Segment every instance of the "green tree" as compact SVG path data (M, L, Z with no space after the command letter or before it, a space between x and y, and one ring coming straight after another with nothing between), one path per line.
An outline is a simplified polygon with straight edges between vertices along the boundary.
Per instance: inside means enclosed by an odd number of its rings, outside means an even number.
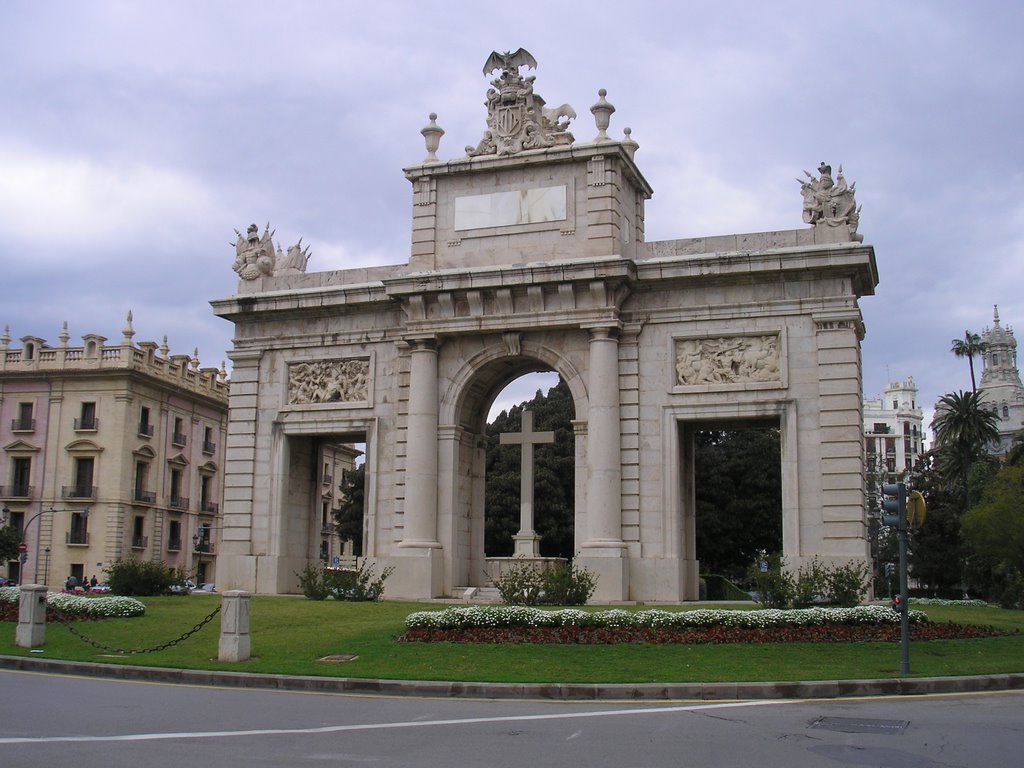
M938 401L936 415L931 424L937 445L936 466L949 482L959 483L965 494L971 467L976 461L987 459L986 446L999 440L998 417L982 402L981 397L977 392L968 393L960 391L944 395Z
M976 394L977 390L973 362L974 357L984 353L987 348L987 344L981 340L980 336L965 329L964 339L954 339L951 343L951 352L958 358L967 358L969 365L972 384L972 392Z
M16 559L19 553L18 546L21 541L21 536L15 527L10 525L0 526L0 562L4 562Z
M567 385L561 380L545 394L538 390L534 398L499 414L487 428L485 514L485 552L492 557L509 556L514 552L512 536L519 531L521 450L517 445L500 445L500 433L520 431L522 411L527 408L533 412L535 429L555 432L554 444L536 446L534 453L534 530L540 537L540 552L541 556L572 558L574 550L575 438L572 423L574 408L572 397Z
M1011 464L1001 468L985 486L979 503L975 505L963 516L962 525L965 540L972 553L986 565L990 578L989 588L1024 574L1024 464Z
M353 544L353 555L362 557L363 535L365 469L365 463L353 469L344 471L340 485L340 491L342 498L342 502L339 508L335 510L334 515L337 532L341 540L351 540Z
M910 530L909 561L911 575L933 596L960 597L960 591L956 588L964 581L966 554L961 535L961 519L963 511L964 498L958 484L951 485L936 467L935 452L931 451L922 456L915 470L913 486L926 498L927 516L925 525Z
M696 538L698 555L703 573L722 575L734 580L744 580L749 565L756 559L759 552L778 553L782 548L781 465L779 432L777 428L728 430L702 430L695 433Z

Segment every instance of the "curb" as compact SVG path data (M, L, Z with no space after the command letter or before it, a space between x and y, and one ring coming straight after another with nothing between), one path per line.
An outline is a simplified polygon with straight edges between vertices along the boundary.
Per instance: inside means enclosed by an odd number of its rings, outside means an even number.
M536 683L500 683L392 680L279 675L104 664L0 655L0 669L162 683L288 691L444 698L529 699L575 701L629 700L636 701L695 700L716 701L771 699L812 699L873 696L894 696L995 691L1024 689L1024 673L973 676L813 681L635 684Z

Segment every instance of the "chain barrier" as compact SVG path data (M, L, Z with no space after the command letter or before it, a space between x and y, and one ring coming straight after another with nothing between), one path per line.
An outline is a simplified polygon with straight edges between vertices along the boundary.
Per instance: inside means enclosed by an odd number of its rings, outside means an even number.
M138 649L125 649L102 644L87 637L73 626L72 622L62 616L56 611L51 612L56 621L64 626L75 636L84 642L100 650L125 655L134 655L158 652L175 646L186 640L202 629L219 614L222 606L218 605L213 611L192 628L175 639L153 647Z

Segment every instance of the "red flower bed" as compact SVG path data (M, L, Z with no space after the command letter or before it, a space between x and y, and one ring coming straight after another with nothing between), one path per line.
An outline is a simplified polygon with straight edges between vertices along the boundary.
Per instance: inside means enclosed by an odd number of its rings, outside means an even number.
M676 628L531 627L437 629L419 628L409 629L398 638L398 642L520 643L555 644L617 644L621 643L680 644L764 643L781 642L829 642L900 641L900 625L857 626L833 625L826 626L782 627L759 629L749 629L718 626L680 629ZM1006 634L994 628L950 623L910 624L911 640L965 639L996 636Z

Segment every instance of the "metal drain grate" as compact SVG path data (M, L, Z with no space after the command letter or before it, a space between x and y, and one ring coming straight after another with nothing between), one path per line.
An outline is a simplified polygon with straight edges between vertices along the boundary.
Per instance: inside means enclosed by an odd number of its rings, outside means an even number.
M909 721L903 720L893 720L837 717L819 717L810 723L807 727L846 733L865 733L899 735L903 733L909 725Z

